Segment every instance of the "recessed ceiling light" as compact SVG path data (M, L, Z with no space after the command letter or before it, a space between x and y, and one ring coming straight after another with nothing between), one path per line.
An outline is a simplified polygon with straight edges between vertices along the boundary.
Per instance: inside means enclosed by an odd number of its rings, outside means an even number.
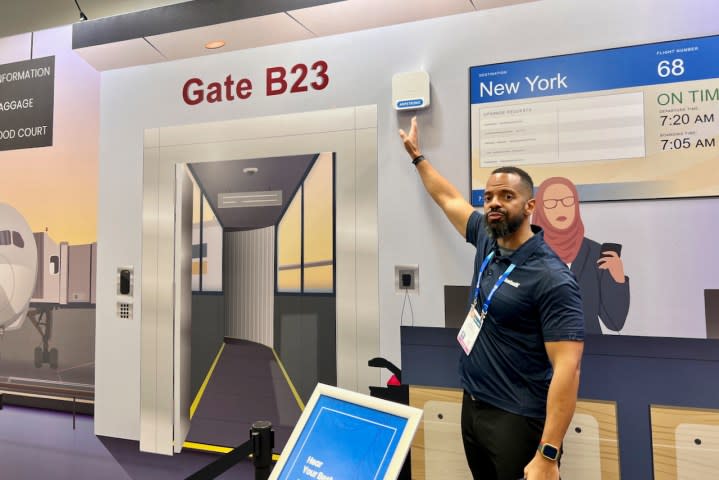
M205 48L208 49L217 49L222 47L225 45L225 41L221 40L217 40L215 41L211 41L205 44Z

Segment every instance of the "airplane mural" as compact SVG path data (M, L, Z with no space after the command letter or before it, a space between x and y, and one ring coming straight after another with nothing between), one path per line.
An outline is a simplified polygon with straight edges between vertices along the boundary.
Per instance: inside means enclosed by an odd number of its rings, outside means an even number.
M41 345L34 348L34 364L37 369L47 364L53 369L58 369L59 355L58 349L49 347L53 328L53 312L61 308L87 308L95 305L96 243L85 245L70 245L66 242L56 243L47 232L32 232L27 222L17 210L8 204L0 203L0 269L0 338L8 332L20 329L27 318L41 335Z

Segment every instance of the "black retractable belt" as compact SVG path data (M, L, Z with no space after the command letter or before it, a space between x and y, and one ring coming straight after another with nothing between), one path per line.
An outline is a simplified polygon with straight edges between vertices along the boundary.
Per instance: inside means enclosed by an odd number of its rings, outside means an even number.
M252 424L249 440L193 474L186 478L186 480L208 480L213 479L220 475L247 457L252 453L255 467L255 480L267 480L272 469L272 449L274 446L274 432L271 428L272 424L268 421L258 421Z

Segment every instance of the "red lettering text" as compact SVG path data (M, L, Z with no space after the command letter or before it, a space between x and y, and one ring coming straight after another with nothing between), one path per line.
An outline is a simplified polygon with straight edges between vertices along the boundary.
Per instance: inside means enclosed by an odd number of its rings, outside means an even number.
M201 87L203 84L202 80L195 78L191 78L185 82L182 93L184 102L189 105L196 105L200 103L204 100L204 90L200 89L195 89L190 91L191 86L196 86Z
M266 72L266 96L272 96L281 95L287 93L304 93L310 90L323 90L330 84L327 61L318 60L309 67L303 63L294 64L289 70L283 66L267 67ZM206 84L201 78L194 77L187 80L184 84L182 90L183 101L188 105L198 105L204 102L211 103L217 103L225 101L245 100L251 97L253 86L252 82L248 77L235 81L230 73L220 81L212 81Z
M218 82L213 82L208 85L207 100L208 103L214 103L223 101L222 94L222 85Z
M287 83L285 79L286 73L286 69L280 66L278 67L271 67L266 70L266 92L267 96L279 95L285 92L287 88ZM274 86L279 83L279 86Z
M312 64L311 68L302 63L296 64L290 68L290 75L295 77L290 89L290 93L302 93L306 92L311 88L315 90L322 90L329 85L328 65L324 60L319 60ZM266 77L267 83L266 88L267 96L279 95L285 93L288 87L287 71L283 66L269 67L266 72ZM314 74L314 79L308 85L306 82L310 76L310 69Z
M315 90L322 90L328 86L329 82L329 77L327 73L328 69L328 65L324 60L319 60L312 65L311 69L316 72L316 77L321 81L317 82L312 82L311 85Z
M246 78L242 78L237 84L236 93L238 98L244 100L250 97L252 93L252 84L250 80Z
M204 89L204 82L198 78L192 78L186 81L183 87L182 94L184 102L189 105L197 105L205 101L208 103L214 103L221 102L225 100L231 101L236 100L247 100L252 94L252 83L248 78L243 78L235 82L231 75L227 75L223 82L211 82Z
M292 67L291 72L293 74L300 73L299 77L295 81L291 90L291 93L307 92L308 88L306 85L302 85L302 83L306 77L308 72L307 66L303 64L297 64Z

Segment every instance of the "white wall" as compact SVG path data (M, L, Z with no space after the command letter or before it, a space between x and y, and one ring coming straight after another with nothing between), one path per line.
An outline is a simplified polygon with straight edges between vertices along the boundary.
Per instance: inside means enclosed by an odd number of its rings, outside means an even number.
M195 123L370 104L378 104L378 153L380 352L395 363L400 363L399 326L402 298L394 293L394 264L419 264L422 294L412 298L416 325L440 325L443 321L442 285L469 283L473 253L428 199L397 137L397 129L408 125L411 114L397 114L391 107L391 78L394 73L422 69L430 73L432 85L431 108L419 114L423 151L444 175L469 195L469 139L468 66L719 33L716 17L719 9L713 0L602 1L546 0L538 2L289 44L108 72L102 75L102 93L99 221L97 378L111 378L114 385L122 385L123 396L106 382L98 382L96 434L138 439L140 323L116 325L112 314L114 269L118 265L140 265L143 128ZM264 69L270 66L312 63L320 58L329 64L330 85L323 91L268 97L264 95ZM180 100L183 81L196 75L207 81L221 81L227 76L252 78L256 91L249 100L188 107ZM648 230L675 240L684 233L668 231L659 212L676 202L644 202L637 211ZM719 206L718 199L693 200L711 212ZM612 205L592 205L590 215L598 215L619 207ZM633 212L633 202L625 205Z

